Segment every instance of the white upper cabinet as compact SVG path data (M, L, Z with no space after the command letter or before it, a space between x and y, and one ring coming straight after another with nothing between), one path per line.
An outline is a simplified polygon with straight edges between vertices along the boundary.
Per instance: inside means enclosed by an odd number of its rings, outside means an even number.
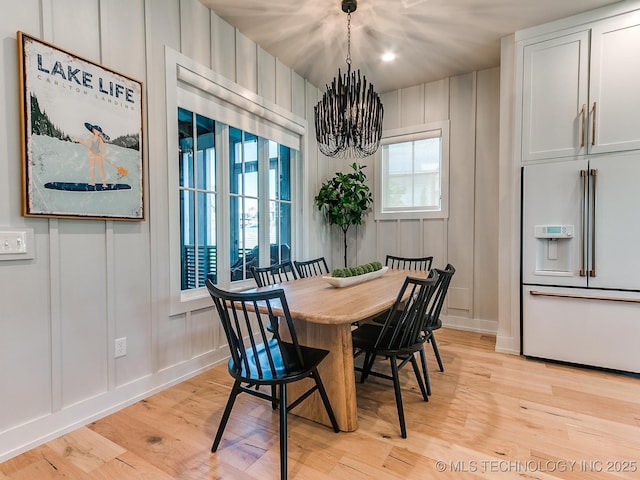
M523 76L522 81L522 161L567 157L578 155L640 149L640 13L633 12L592 23L582 30L537 42L531 41L522 47Z
M584 31L525 46L524 52L523 101L523 127L522 132L523 160L529 160L573 156L585 152L586 144L586 129L588 94L588 49L589 31Z
M636 12L600 22L593 26L591 45L591 67L589 96L590 104L590 134L589 153L596 153L640 149L640 14Z

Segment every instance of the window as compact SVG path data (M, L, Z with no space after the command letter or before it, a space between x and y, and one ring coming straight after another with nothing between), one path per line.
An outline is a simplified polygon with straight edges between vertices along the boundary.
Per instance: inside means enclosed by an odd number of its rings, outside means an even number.
M203 287L208 274L215 278L216 273L216 170L214 121L179 107L178 114L179 148L179 173L181 266L181 290Z
M377 164L376 201L376 218L442 218L447 216L448 182L448 123L441 122L436 124L424 125L420 127L384 132L382 142L380 158Z
M210 278L214 283L252 279L250 267L277 263L290 259L291 237L291 149L286 146L178 107L179 152L180 234L182 291L204 287L206 278ZM216 135L219 144L224 137L228 137L228 180L218 187L216 183ZM216 233L218 230L229 237L228 255L230 268L229 278L223 280L218 275L218 251ZM217 215L217 195L226 195L230 201L228 215ZM228 228L216 227L222 221Z
M234 128L229 128L230 216L230 238L231 282L251 278L250 266L264 265L262 258L268 257L268 264L274 264L290 259L291 237L291 181L290 148ZM260 240L268 236L268 254L260 247ZM266 233L261 231L261 225L268 227ZM266 222L259 222L260 217L267 218Z
M204 286L208 278L223 288L241 290L255 285L249 269L252 265L265 266L293 257L295 245L300 244L303 234L299 215L295 215L296 199L303 196L299 162L302 157L300 151L305 142L307 123L305 119L267 100L168 47L165 51L165 72L167 112L167 152L171 152L167 163L168 190L166 219L169 231L168 260L171 316L210 307L210 297Z

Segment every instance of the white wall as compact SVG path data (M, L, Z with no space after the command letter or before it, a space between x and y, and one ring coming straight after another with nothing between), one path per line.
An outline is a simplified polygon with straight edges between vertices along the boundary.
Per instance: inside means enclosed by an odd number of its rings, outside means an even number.
M450 120L450 205L448 219L400 220L373 220L373 212L368 215L364 226L348 231L348 263L352 265L377 260L384 261L386 253L410 256L433 255L434 266L442 268L449 262L457 268L449 292L445 324L456 327L496 333L498 325L498 171L500 68L490 69L386 93L381 96L385 112L384 131L444 120ZM320 180L329 177L337 170L347 171L352 160L326 159L318 165L322 171ZM329 233L332 240L331 266L341 266L343 262L342 234L337 227ZM357 162L364 165L371 189L376 181L374 165L377 155Z
M0 461L205 368L223 358L220 333L208 308L171 317L169 313L168 210L165 68L165 45L222 74L284 108L304 117L311 112L319 91L195 0L4 0L0 26L2 72L0 84L0 226L26 227L35 231L35 259L0 263ZM21 213L21 165L16 31L20 30L143 82L146 108L144 118L146 187L145 191L146 221L132 222L22 218ZM114 338L127 337L127 356L114 359ZM310 179L317 177L315 151L305 157L305 172Z
M0 65L0 226L33 228L35 235L34 260L0 261L0 461L110 412L210 366L223 358L222 337L209 307L170 315L168 185L167 117L165 83L165 45L308 120L312 130L313 108L321 92L195 0L4 0L0 20ZM16 33L20 30L142 81L145 95L144 136L146 182L145 193L146 221L136 222L26 218L21 216L21 165ZM444 119L451 120L451 214L449 219L374 223L371 216L349 243L357 262L383 258L385 253L434 254L436 266L452 262L457 267L449 308L451 323L481 330L494 330L497 316L496 227L491 219L497 207L496 189L492 186L497 170L497 117L499 80L496 68L384 94L385 129ZM312 199L323 180L350 163L318 157L313 130L309 132L302 170L304 181L299 205L304 235L296 253L303 258L325 254L333 265L341 264L341 239L325 227ZM114 338L127 337L127 356L114 360ZM366 159L368 176L374 181L372 159Z

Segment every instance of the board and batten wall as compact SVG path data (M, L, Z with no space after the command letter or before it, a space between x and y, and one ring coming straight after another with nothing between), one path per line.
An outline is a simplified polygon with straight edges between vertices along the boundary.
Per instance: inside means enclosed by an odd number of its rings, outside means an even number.
M375 220L373 212L367 215L364 226L352 227L348 235L348 265L354 265L375 260L384 261L386 254L409 256L434 256L433 267L444 268L449 262L457 268L449 291L443 323L448 326L484 332L496 333L498 314L498 190L500 67L488 69L386 93L380 96L384 107L384 131L445 120L450 121L449 216L444 219L400 220ZM319 161L320 178L327 178L337 171L347 171L353 160L324 159ZM330 234L332 247L330 260L331 266L343 266L342 232L336 227ZM363 166L372 190L375 181L375 161L379 161L379 153L357 162Z
M301 170L302 184L298 191L298 219L304 219L294 254L302 259L325 254L335 266L342 260L341 241L324 223L312 200L322 181L349 163L321 157L315 147L312 111L322 92L195 0L5 0L0 18L0 65L0 226L34 229L34 259L0 262L0 462L199 372L225 359L224 339L211 306L199 307L172 314L169 263L170 196L176 192L168 183L168 169L175 153L167 148L167 123L176 115L166 109L165 48L169 48L307 120L309 128ZM145 220L141 222L25 218L21 216L21 167L16 32L20 30L143 82L144 90ZM497 150L498 69L492 69L384 94L387 129L439 119L451 120L451 213L448 220L374 222L372 214L351 242L358 259L365 261L382 258L386 252L405 254L434 254L436 266L451 262L458 268L448 308L450 323L479 330L495 331L497 297L495 224ZM127 356L114 359L114 339L127 337ZM363 161L373 182L373 158Z
M165 70L165 46L226 77L300 117L309 118L320 91L195 0L4 0L0 22L2 72L0 82L0 226L34 229L34 260L0 261L0 461L188 377L226 358L223 336L216 323L212 307L171 315L169 281L169 196L176 193L168 184L168 164L174 161L167 149L167 121L176 115L166 111ZM21 165L16 31L22 31L143 82L144 105L145 195L146 220L140 222L27 218L21 216ZM317 149L310 149L305 156L304 178L315 185ZM114 338L127 337L127 356L114 359Z

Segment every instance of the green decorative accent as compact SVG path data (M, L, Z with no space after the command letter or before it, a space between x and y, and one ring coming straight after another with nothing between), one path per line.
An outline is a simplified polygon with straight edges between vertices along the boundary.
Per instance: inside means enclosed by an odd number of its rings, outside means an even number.
M357 266L341 268L335 268L331 273L332 277L342 278L356 276L364 274L373 272L382 269L382 264L378 261Z
M350 225L361 225L373 202L373 196L366 182L366 176L363 171L364 166L353 163L351 167L353 172L345 173L337 172L334 177L324 182L315 198L316 205L323 214L329 225L338 225L343 233L344 255L344 266L347 267L347 233Z

